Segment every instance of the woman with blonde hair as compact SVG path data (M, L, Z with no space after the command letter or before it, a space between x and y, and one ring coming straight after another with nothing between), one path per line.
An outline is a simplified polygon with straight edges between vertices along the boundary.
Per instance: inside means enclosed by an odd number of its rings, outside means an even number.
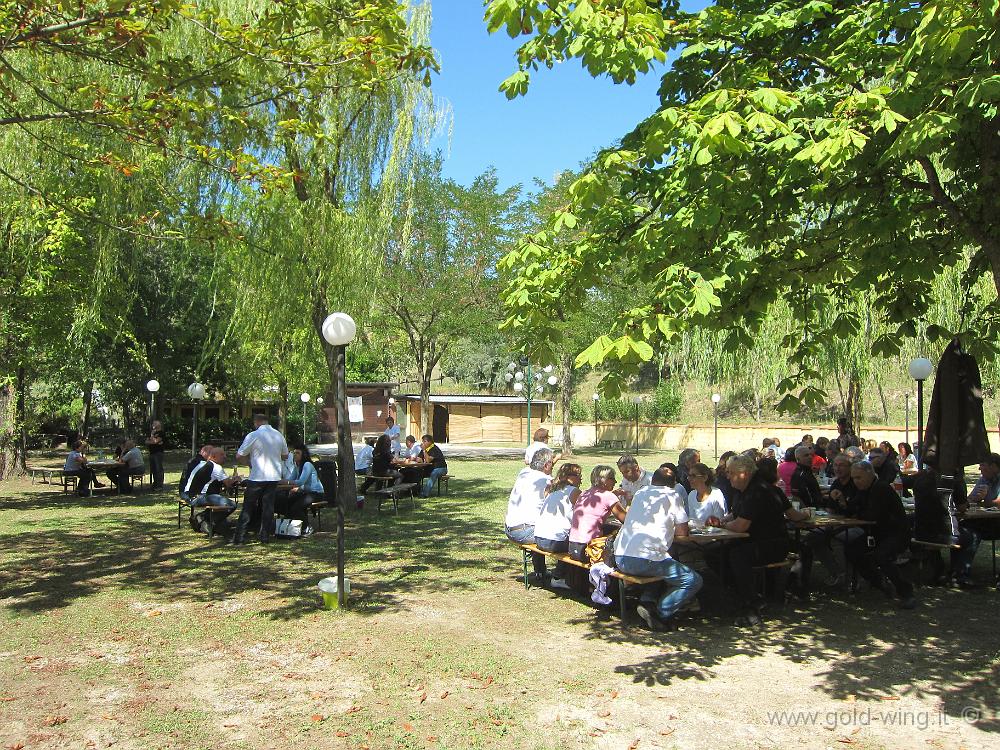
M608 515L613 515L620 521L624 520L626 512L613 490L617 481L616 471L609 465L598 465L591 472L591 487L579 495L574 504L568 539L568 552L573 559L587 563L586 548L590 541L602 535L602 526Z
M549 482L545 490L546 494L535 525L534 542L539 549L546 552L568 552L569 536L574 503L581 493L579 487L582 480L582 466L574 463L566 463L561 466L556 477ZM561 560L556 563L553 577L550 583L553 588L570 588L565 579L566 565Z

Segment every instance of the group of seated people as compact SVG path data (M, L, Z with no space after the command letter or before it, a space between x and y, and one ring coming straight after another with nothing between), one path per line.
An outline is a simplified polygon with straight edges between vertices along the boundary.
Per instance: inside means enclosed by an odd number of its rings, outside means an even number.
M126 494L132 492L132 478L144 475L144 461L140 450L131 438L123 438L116 446L114 465L106 468L106 475L110 483L118 492ZM82 497L92 496L92 488L102 488L107 486L98 480L97 473L91 465L88 456L91 446L84 440L80 439L73 442L72 446L66 457L63 469L64 476L76 477L76 493Z
M929 467L917 474L904 469L906 458L914 452L904 444L897 454L888 444L870 444L866 453L848 425L840 424L840 440L812 440L810 435L784 453L781 465L774 457L774 439L765 440L762 449L725 453L714 470L702 463L697 449L682 450L677 465L662 462L653 472L643 470L633 455L622 455L616 468L602 464L591 470L589 487L582 486L582 466L564 462L553 478L553 466L562 459L542 441L530 447L510 494L504 524L507 537L520 544L533 543L543 552L563 552L583 563L605 562L627 575L661 578L661 585L644 587L636 612L651 629L663 629L682 608L689 607L704 582L698 566L724 575L735 591L741 625L759 624L765 603L755 583L755 569L786 560L791 551L799 554L792 567L795 592L808 597L814 561L820 563L831 586L845 584L845 570L839 559L847 559L859 576L907 609L915 607L914 588L900 570L899 559L909 548L914 531L900 496L911 487L916 495L918 523L922 502L939 509L937 476ZM953 569L960 582L968 580L975 551L984 535L997 531L995 524L961 521L961 549L954 554ZM980 466L982 476L969 497L972 502L1000 506L1000 456L992 456ZM558 562L549 578L544 554L532 553L533 579L556 588L588 590L586 580L573 586L566 578L577 575L573 566ZM717 545L692 555L692 547L676 544L698 527L718 527L745 536L726 538L724 551ZM856 526L812 524L813 509L866 522ZM964 494L957 501L959 512L965 509Z
M192 505L191 527L208 534L214 522L215 532L229 528L228 517L236 508L236 501L228 495L229 491L244 479L236 469L228 476L224 467L228 457L224 448L206 443L188 463L182 472L179 487L180 497ZM315 532L310 523L309 511L314 502L324 498L324 488L306 445L298 445L291 450L281 469L281 482L275 492L273 514L299 523L299 536L306 537ZM211 516L197 509L210 506L216 509ZM248 524L254 528L261 520L252 518Z
M355 471L358 477L364 477L364 481L359 487L359 508L363 502L363 497L372 485L388 479L394 486L406 483L420 484L420 497L429 497L435 484L442 475L447 474L447 462L439 446L435 444L431 435L424 434L418 446L415 436L406 436L404 445L398 442L399 429L392 418L386 418L386 431L377 437L369 437L365 439L366 446L355 455Z

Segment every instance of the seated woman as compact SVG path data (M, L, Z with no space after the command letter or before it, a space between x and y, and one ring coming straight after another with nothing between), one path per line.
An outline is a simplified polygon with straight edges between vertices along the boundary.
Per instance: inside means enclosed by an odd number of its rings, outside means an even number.
M796 514L780 491L762 476L758 476L758 465L747 456L738 456L729 460L727 468L730 480L736 492L731 511L718 525L730 531L749 534L749 538L731 543L728 550L728 567L739 601L742 614L736 622L741 625L759 625L764 602L754 583L754 567L782 561L786 558L791 547L786 525L786 508L790 518L795 518ZM717 567L720 558L710 558Z
M905 476L910 475L915 475L917 472L917 461L912 449L908 443L902 442L898 444L898 462L901 474Z
M792 477L798 466L795 456L795 451L794 447L790 447L785 451L782 462L778 465L777 470L779 478L783 484L782 488L786 496L790 498L792 493L792 485L791 483Z
M728 511L726 500L721 490L714 486L715 478L714 472L706 465L702 463L696 463L691 469L688 477L693 488L687 497L687 514L691 523L697 526L704 526L710 517L720 518L724 517Z
M324 492L324 488L319 478L307 447L301 444L293 450L295 471L290 480L293 484L287 494L279 495L275 503L275 513L289 519L302 521L302 537L313 533L309 524L308 511L314 501L322 499Z
M598 465L591 472L591 487L579 495L574 505L568 540L568 553L577 561L589 563L586 553L586 547L590 541L602 535L602 525L610 513L619 521L624 520L626 512L613 490L617 480L616 471L609 465Z
M582 480L582 466L574 463L566 463L560 467L557 477L548 483L545 497L534 528L534 538L537 548L547 552L567 552L569 535L574 504L581 493L579 487ZM571 588L565 581L565 564L560 560L556 565L551 584L553 588Z
M393 468L394 456L391 446L391 438L385 433L379 436L374 445L370 472L358 491L360 495L364 495L370 486L380 478L391 477L394 485L400 484L403 480L401 472Z
M88 466L86 455L89 445L83 440L74 441L72 450L68 454L63 469L64 474L77 477L77 494L82 497L90 496L90 485L99 488L107 486L97 480L96 472Z

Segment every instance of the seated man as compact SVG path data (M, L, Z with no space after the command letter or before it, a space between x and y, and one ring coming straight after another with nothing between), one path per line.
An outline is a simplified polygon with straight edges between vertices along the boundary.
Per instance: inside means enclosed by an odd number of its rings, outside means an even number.
M887 596L898 595L901 601L900 606L905 609L912 609L916 604L913 594L913 585L903 578L896 563L897 556L909 547L910 533L909 523L900 498L890 485L878 480L874 466L869 461L860 461L853 465L851 471L852 481L857 489L856 500L859 517L875 523L865 528L866 533L848 543L848 555L860 574L875 587L883 590Z
M524 462L526 466L530 466L532 457L536 451L542 448L548 448L547 442L549 438L549 432L547 428L539 427L534 431L532 443L526 448ZM554 456L554 463L558 461L558 456Z
M672 467L668 470L662 465L652 476L650 486L641 488L635 493L615 542L615 566L621 573L642 577L662 577L661 593L646 588L636 612L651 630L659 630L703 587L700 574L671 558L669 551L675 537L688 536L688 518L676 490Z
M206 534L211 530L208 517L204 513L194 514L194 508L212 506L228 509L226 513L214 516L218 520L222 520L235 510L235 502L221 494L239 480L238 474L228 478L223 467L226 457L225 450L219 446L211 449L208 460L200 462L189 477L185 491L190 498L193 511L192 525Z
M89 446L84 440L78 440L73 443L73 449L68 453L62 472L67 476L77 476L77 494L82 497L87 497L91 495L90 485L99 488L106 486L97 480L96 472L88 466L86 455Z
M545 499L545 491L551 478L553 455L552 450L546 447L538 449L533 455L531 465L522 469L518 474L510 494L504 522L506 537L519 544L534 543L535 526ZM543 582L546 574L546 567L544 554L532 553L533 568L536 581Z
M447 473L448 467L442 451L434 442L431 435L425 433L421 440L422 449L418 461L423 464L432 466L430 473L423 481L420 496L425 498L429 497L435 483L440 476Z
M828 575L827 586L840 586L845 582L843 566L837 561L844 558L834 550L835 545L843 546L863 535L863 529L859 527L847 527L833 531L818 529L809 532L803 541L801 563L801 581L803 589L809 589L812 560L817 560L822 564ZM834 478L829 491L829 499L826 504L835 514L853 516L857 514L855 499L857 490L851 479L851 459L846 455L840 452L833 461Z
M617 461L618 468L622 475L622 479L616 492L619 496L623 506L627 508L633 497L638 490L651 484L652 473L641 469L635 457L630 454L623 454Z
M355 470L357 476L366 476L373 462L374 448L377 439L373 437L368 437L364 439L365 445L355 456Z
M960 521L960 530L958 543L963 547L953 555L953 574L959 586L971 585L972 564L981 541L1000 538L998 525L990 520L964 519ZM956 497L956 511L963 512L969 507L1000 507L1000 455L991 452L979 465L981 475L969 494L966 502Z
M119 493L131 493L131 476L140 475L144 472L144 462L140 451L133 440L127 438L120 446L121 454L116 463L115 467L108 469L107 475L113 485L117 486Z
M824 501L816 478L813 472L813 462L814 450L811 445L802 444L794 449L794 458L797 465L792 473L790 480L791 496L799 500L803 507L822 507Z
M416 439L412 434L405 437L405 448L401 449L399 453L401 459L408 460L414 460L419 457L421 450L421 446L417 443Z
M188 482L193 471L202 463L209 460L214 446L210 444L205 444L199 451L186 465L181 474L178 487L181 499L190 502L191 498L187 491Z
M878 480L887 484L892 484L900 473L900 469L896 460L887 456L885 450L881 447L875 447L869 453L869 460L875 469L877 473Z

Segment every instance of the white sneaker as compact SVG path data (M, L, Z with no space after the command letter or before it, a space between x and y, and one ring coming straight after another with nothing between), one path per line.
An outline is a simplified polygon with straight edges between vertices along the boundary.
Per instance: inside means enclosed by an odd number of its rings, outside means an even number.
M550 581L551 588L556 589L561 589L570 590L571 588L564 579L552 578Z

